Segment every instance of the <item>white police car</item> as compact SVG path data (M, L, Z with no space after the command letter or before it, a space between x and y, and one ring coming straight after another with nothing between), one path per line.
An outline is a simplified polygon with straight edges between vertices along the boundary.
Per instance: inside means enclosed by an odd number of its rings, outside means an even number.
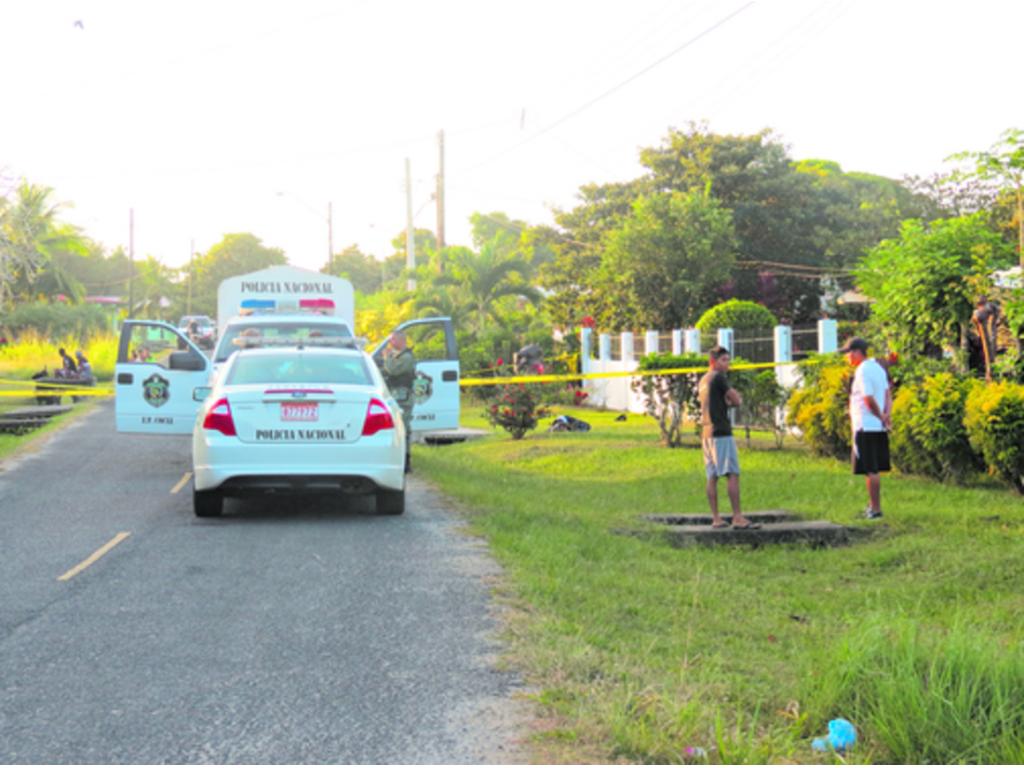
M239 350L229 357L212 387L197 387L193 398L203 401L194 423L192 443L195 515L202 517L221 515L224 497L281 492L374 493L379 514L399 515L404 512L406 435L398 407L370 356L348 344L323 341L292 346L283 338L274 346Z
M212 359L176 328L162 321L134 319L124 321L121 331L115 375L115 413L118 432L167 435L191 434L199 405L193 398L194 388L214 385L218 377L217 371L225 367L233 352L248 347L281 343L282 339L316 343L313 339L330 340L340 343L348 341L347 324L331 316L276 314L245 317L230 321L222 336ZM445 431L458 428L460 402L458 349L451 320L445 316L406 321L394 329L406 331L417 359L413 432Z

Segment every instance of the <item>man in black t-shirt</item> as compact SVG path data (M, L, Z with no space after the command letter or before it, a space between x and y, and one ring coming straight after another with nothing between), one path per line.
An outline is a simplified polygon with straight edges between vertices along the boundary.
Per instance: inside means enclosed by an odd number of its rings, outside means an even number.
M712 527L717 528L729 527L730 523L722 520L718 507L717 481L720 476L726 476L732 511L731 525L738 529L759 528L758 524L751 523L740 512L739 471L738 451L732 433L729 408L739 406L742 401L740 394L728 384L727 374L730 364L730 352L722 346L715 346L709 353L709 371L700 380L698 391L701 408L702 445L706 471L706 491L712 514Z

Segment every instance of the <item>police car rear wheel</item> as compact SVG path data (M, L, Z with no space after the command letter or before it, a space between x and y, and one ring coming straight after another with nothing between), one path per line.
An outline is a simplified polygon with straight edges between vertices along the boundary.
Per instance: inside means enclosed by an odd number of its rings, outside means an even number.
M376 503L377 513L383 515L400 515L404 513L405 499L405 491L390 491L380 490L376 492Z
M197 517L215 517L222 515L223 505L223 496L219 493L215 491L199 491L193 490L193 502L194 512Z

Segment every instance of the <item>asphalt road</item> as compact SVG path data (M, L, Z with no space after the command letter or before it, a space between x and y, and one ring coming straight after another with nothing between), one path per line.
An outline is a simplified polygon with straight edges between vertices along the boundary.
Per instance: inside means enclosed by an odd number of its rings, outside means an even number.
M454 763L514 761L520 719L513 674L495 668L495 626L487 583L497 569L479 544L463 536L443 500L413 474L404 517L376 517L364 499L290 499L228 500L223 519L200 520L192 514L188 438L118 435L109 402L53 438L41 450L3 465L0 482L0 763ZM57 580L121 533L129 533L102 557L66 580Z

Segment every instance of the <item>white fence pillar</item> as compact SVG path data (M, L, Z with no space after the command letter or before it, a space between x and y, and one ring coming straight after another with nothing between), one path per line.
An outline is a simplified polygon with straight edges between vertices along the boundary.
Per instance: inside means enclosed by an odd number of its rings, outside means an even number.
M776 363L792 363L793 359L792 346L792 327L780 325L774 328L773 336L774 344L774 359ZM795 365L780 365L775 368L776 379L779 385L787 389L794 387L799 383L800 377L799 371Z
M672 332L672 348L671 350L672 354L677 356L683 354L683 331L680 329L674 329Z
M634 334L631 332L622 332L620 337L621 341L621 346L620 359L623 361L631 361L635 359L634 348Z
M693 328L685 329L684 336L684 349L686 353L692 353L699 354L701 351L701 334L699 329Z
M647 330L645 333L645 354L657 354L659 351L659 331L655 330Z
M734 344L734 333L732 328L719 328L717 331L717 344L723 347L729 351L731 357L735 357L735 352L733 348Z
M835 319L819 319L817 323L818 347L819 353L825 354L837 351L838 347L838 324Z
M593 337L593 329L589 328L582 328L580 334L580 342L581 346L580 353L580 366L581 373L586 374L590 372L591 364Z
M608 362L611 358L611 334L603 333L599 335L599 359L603 362Z
M791 327L784 325L779 325L774 327L773 336L773 353L775 362L792 362L792 331Z

